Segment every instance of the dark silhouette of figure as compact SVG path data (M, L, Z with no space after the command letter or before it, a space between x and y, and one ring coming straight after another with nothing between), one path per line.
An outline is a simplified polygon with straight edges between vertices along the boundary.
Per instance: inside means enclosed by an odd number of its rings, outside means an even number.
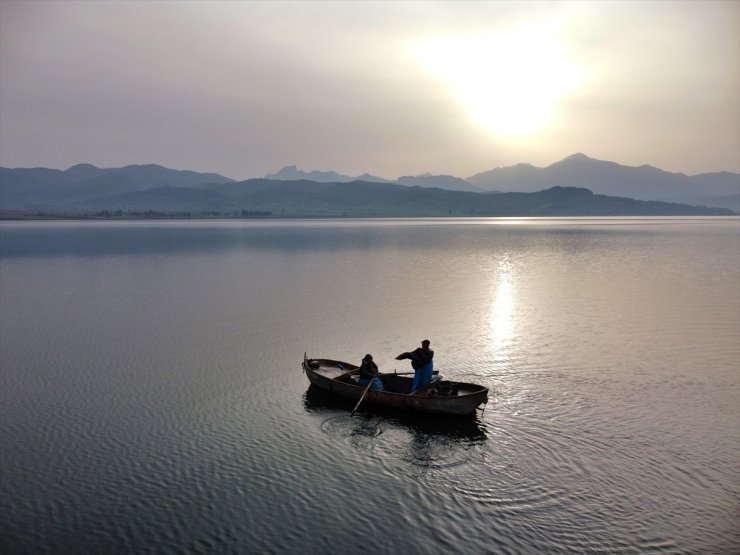
M435 352L429 348L430 344L429 339L422 340L421 347L411 352L404 352L397 356L396 360L410 359L415 372L414 380L412 386L412 393L430 383L433 372L433 364L432 360Z
M359 370L359 384L363 387L365 387L372 381L371 389L382 391L384 388L382 383L378 376L379 372L378 367L374 361L371 354L366 354L362 361Z

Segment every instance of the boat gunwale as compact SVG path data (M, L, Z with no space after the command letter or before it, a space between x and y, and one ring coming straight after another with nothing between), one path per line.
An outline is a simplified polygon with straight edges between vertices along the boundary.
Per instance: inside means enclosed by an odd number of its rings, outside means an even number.
M482 404L487 403L489 388L481 385L468 382L453 382L474 390L453 396L447 396L417 395L431 385L412 393L403 393L391 391L383 391L369 390L365 396L366 401L380 405L394 406L415 412L433 413L460 416L472 414ZM351 375L359 370L357 366L334 359L309 358L304 354L304 361L302 365L311 383L332 394L346 399L357 400L364 392L365 387L339 379ZM334 376L329 376L310 366L311 361L319 362L319 369L323 363L342 365L350 370ZM398 376L402 379L413 381L412 377ZM388 373L382 375L392 377L399 374Z

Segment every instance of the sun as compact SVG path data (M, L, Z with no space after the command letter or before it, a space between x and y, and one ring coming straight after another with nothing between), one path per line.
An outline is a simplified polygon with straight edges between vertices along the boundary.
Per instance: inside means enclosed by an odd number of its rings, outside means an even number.
M528 27L505 34L449 37L421 42L415 47L416 54L428 69L443 79L452 89L476 123L493 133L507 137L520 137L534 134L546 127L554 117L557 103L577 87L583 76L583 70L568 58L565 47L558 40L554 30L546 27Z

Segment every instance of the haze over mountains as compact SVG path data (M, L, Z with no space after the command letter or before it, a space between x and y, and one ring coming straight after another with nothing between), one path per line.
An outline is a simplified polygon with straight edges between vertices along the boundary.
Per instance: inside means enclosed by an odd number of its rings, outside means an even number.
M42 168L0 169L0 209L4 214L38 212L79 214L94 211L186 211L197 215L206 211L244 214L301 215L400 215L540 215L728 213L714 208L740 211L740 174L726 172L709 173L693 176L667 172L650 166L628 167L575 154L544 168L524 164L487 171L465 179L442 175L403 176L394 181L371 175L349 176L332 171L303 171L294 166L286 166L274 174L238 182L218 174L175 170L152 164L103 169L87 164L73 166L65 171ZM665 205L638 201L661 201L691 206Z
M498 168L469 177L467 181L485 190L531 192L555 185L563 185L589 188L595 193L632 198L640 200L651 200L723 207L739 210L740 206L740 174L728 172L705 173L692 176L669 172L647 165L636 167L625 166L612 162L593 159L579 153L570 156L545 168L540 168L527 164Z
M436 187L449 190L477 192L484 191L464 179L448 175L434 175L427 173L416 176L402 176L394 180L380 177L365 173L357 176L352 176L340 174L334 171L302 171L293 165L284 167L276 173L266 175L265 178L276 180L307 180L326 183L345 183L356 181L383 183L397 183L401 185L425 187Z
M408 186L437 187L450 190L480 192L534 192L557 186L583 187L599 194L631 198L639 200L652 200L728 208L740 212L740 174L728 172L707 173L691 176L680 173L672 173L648 165L633 167L590 158L580 152L544 168L524 163L513 166L497 168L462 179L454 176L425 174L417 176L406 176L393 180L367 174L353 177L332 172L304 172L294 166L287 166L266 178L283 180L304 179L325 182L348 182L356 180L379 182L393 182Z

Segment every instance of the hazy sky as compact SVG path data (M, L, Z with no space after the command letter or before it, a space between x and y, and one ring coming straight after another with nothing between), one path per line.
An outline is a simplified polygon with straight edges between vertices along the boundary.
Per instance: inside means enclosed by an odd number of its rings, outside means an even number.
M135 163L156 163L175 168L217 172L238 179L264 175L288 164L355 175L366 172L390 178L426 172L464 176L525 161L543 167L575 152L628 165L646 164L691 174L721 170L740 171L740 1L495 2L366 2L68 1L0 0L0 165L8 167L44 166L64 169L82 161L109 168Z

